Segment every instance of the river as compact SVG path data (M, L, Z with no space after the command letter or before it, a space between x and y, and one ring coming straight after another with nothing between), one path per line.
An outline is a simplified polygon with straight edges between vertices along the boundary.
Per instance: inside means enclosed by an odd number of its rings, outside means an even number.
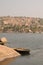
M8 64L5 65L43 65L43 33L39 34L41 33L0 33L0 39L2 37L6 37L8 41L8 43L6 45L12 48L27 48L31 50L30 53L32 53L28 56L21 56L14 59L12 59L14 60L9 63L9 61ZM5 60L4 63L6 63ZM6 60L8 61L10 60ZM3 63L2 61L1 63Z

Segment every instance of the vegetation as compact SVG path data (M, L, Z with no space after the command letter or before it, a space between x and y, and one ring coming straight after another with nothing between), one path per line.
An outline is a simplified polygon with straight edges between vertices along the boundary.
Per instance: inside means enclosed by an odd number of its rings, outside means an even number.
M25 33L31 32L35 33L36 32L43 32L43 19L41 18L35 18L23 17L12 17L9 16L5 17L0 17L0 32L27 32Z

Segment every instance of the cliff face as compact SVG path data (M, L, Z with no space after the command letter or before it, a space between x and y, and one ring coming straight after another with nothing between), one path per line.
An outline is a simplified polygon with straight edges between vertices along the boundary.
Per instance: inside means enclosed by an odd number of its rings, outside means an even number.
M42 18L38 18L28 17L12 17L9 16L5 17L0 17L0 31L7 32L5 31L9 32L13 32L11 31L18 32L39 32L37 31L42 32L43 30L43 19Z

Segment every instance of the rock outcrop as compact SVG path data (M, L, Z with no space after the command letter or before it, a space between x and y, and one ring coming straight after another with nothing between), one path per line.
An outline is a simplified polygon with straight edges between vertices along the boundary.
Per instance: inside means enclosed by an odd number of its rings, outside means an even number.
M20 56L20 54L11 48L10 48L6 46L0 45L0 61L1 61L5 59L15 57Z

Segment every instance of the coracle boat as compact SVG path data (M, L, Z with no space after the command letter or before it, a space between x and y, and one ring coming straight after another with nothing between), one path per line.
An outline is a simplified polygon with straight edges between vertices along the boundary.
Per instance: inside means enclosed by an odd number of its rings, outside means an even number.
M21 48L15 48L14 50L21 54L22 56L26 55L30 55L30 50L29 49Z

